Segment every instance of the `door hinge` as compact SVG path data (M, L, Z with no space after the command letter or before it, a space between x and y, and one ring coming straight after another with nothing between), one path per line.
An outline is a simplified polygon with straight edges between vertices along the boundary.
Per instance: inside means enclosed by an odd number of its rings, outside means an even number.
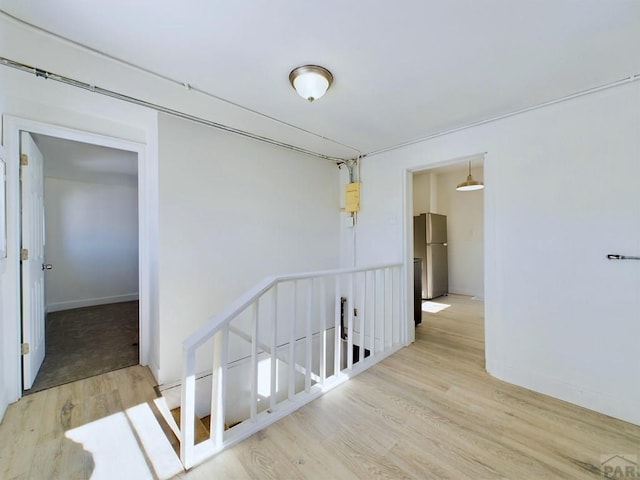
M20 259L23 261L25 261L29 259L29 253L28 249L21 249L20 254Z
M21 346L21 353L22 355L26 355L30 353L30 348L29 343L22 343Z
M21 154L20 157L20 165L23 166L28 166L29 162L29 159L27 154Z

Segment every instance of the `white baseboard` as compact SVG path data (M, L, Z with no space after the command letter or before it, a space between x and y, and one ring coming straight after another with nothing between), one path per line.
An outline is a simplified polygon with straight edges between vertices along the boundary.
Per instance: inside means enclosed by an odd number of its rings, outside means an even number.
M137 300L139 299L139 293L133 293L131 294L119 295L115 296L85 299L62 302L50 303L46 305L47 312L54 312L79 308L93 306Z
M488 370L491 375L503 381L571 403L636 425L640 425L640 415L637 408L637 397L631 394L627 397L612 394L602 391L597 391L582 385L577 385L541 374L512 366L508 366L500 373L503 375L497 375Z
M484 301L484 294L479 294L472 292L464 290L465 289L458 290L452 287L448 293L449 294L454 295L458 295L470 297L472 298L470 299Z
M0 398L0 423L1 423L9 403L7 398L8 396L5 390L4 389L1 393Z
M158 383L159 385L159 378L161 378L160 375L161 374L159 366L152 360L147 365L151 372L157 384Z

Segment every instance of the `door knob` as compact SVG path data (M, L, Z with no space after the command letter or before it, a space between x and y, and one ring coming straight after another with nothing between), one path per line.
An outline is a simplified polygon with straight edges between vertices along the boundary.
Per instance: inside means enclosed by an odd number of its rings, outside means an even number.
M43 264L42 266L42 270L51 270L52 268L52 264Z

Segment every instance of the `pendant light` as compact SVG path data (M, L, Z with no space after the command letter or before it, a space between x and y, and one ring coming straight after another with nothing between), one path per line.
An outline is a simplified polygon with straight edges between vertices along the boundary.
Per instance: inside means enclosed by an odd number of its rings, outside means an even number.
M479 190L484 188L483 182L474 180L471 174L471 160L469 160L469 167L467 179L463 182L457 185L456 190L459 191L468 191Z
M296 68L290 72L289 79L292 86L298 93L302 97L311 102L323 96L331 85L333 81L333 76L330 71L323 67L315 65L304 65Z

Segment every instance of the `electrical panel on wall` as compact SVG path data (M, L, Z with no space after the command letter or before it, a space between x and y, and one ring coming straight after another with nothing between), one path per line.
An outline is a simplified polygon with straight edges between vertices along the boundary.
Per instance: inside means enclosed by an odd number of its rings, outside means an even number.
M356 182L346 184L345 191L345 211L351 213L359 211L360 207L360 183Z

